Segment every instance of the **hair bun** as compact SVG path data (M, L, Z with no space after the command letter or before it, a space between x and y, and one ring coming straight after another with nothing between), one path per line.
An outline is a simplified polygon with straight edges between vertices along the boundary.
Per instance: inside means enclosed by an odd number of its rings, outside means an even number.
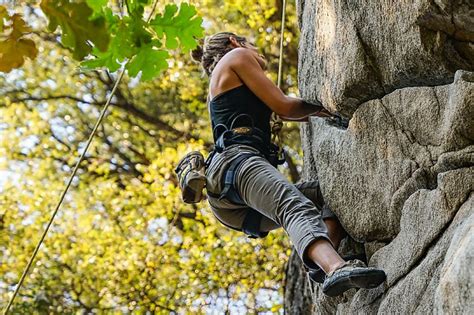
M198 45L195 49L191 51L191 56L193 59L194 60L198 62L202 62L203 54L204 52L202 46Z

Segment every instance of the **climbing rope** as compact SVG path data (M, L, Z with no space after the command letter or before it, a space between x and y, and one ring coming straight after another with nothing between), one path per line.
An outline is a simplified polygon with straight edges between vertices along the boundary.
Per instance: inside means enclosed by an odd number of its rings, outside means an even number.
M6 315L9 311L14 301L35 258L48 232L68 190L71 184L73 179L76 174L80 164L83 160L94 137L98 128L100 125L104 117L117 88L124 74L125 70L124 65L103 108L97 121L91 133L84 149L71 174L66 186L63 191L58 202L46 227L27 265L24 270L19 282L16 287L14 292L8 303L7 307L5 309L3 314Z
M281 118L273 111L271 118L271 123L272 141L278 145L279 149L279 157L281 157L283 152L283 145L281 136L281 132L283 127L283 122ZM282 67L283 59L283 50L284 34L286 15L286 0L283 0L282 9L281 29L280 34L279 62L278 67L277 87L281 88Z

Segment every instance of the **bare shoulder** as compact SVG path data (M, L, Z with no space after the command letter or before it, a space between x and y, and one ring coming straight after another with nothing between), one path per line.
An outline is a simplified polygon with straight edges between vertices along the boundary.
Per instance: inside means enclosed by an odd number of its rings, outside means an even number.
M237 74L233 69L238 63L237 59L243 58L243 55L246 55L245 48L234 48L229 52L222 57L213 70L210 82L210 93L212 97L230 89L238 86L242 85L242 81Z
M242 62L239 60L245 59L247 55L249 55L245 48L235 48L233 49L227 53L220 59L215 68L215 70L228 68L237 62Z
M242 48L238 47L240 48L235 48L227 54L226 55L232 63L238 63L247 61L255 58L256 54L250 50L245 48Z
M244 65L248 66L253 60L255 63L255 53L254 53L248 49L239 47L233 49L229 52L225 54L217 64L213 72L213 74L221 76L224 73L234 73L234 70L240 68ZM235 74L232 75L238 78Z

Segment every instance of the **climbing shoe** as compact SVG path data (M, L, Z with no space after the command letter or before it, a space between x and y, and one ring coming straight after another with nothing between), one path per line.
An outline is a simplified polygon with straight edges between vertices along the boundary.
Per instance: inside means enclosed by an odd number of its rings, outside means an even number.
M322 287L324 294L331 297L339 296L351 288L363 288L368 289L377 287L386 280L386 275L384 271L373 267L367 267L361 260L352 260L343 264L343 265L327 275Z
M203 198L203 189L206 183L206 178L204 174L205 170L205 163L203 155L197 151L192 151L184 156L180 161L175 169L182 194L182 198L185 203L199 203Z
M338 254L346 261L357 259L367 264L368 260L366 255L365 250L364 244L356 241L348 235L342 239L337 249ZM309 278L313 281L317 283L323 283L325 279L325 274L323 270L318 267L316 268L309 268L308 273Z
M324 272L321 268L317 267L319 268L310 268L308 271L308 275L311 280L317 283L322 284L324 281L326 276ZM354 260L355 259L360 260L366 264L367 258L364 252L359 254L357 254L346 256L341 257L346 261Z

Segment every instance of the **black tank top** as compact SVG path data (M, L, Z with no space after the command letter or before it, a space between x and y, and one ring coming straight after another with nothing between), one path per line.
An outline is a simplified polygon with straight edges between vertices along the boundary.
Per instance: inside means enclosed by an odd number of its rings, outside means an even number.
M264 103L245 85L241 85L220 94L212 99L209 104L210 113L213 131L214 143L222 132L222 128L214 128L220 124L225 125L228 129L245 126L258 128L263 136L266 144L270 144L271 139L270 118L272 112L270 108ZM254 145L254 141L251 137L237 136L231 142L250 145ZM231 126L233 120L234 124Z

